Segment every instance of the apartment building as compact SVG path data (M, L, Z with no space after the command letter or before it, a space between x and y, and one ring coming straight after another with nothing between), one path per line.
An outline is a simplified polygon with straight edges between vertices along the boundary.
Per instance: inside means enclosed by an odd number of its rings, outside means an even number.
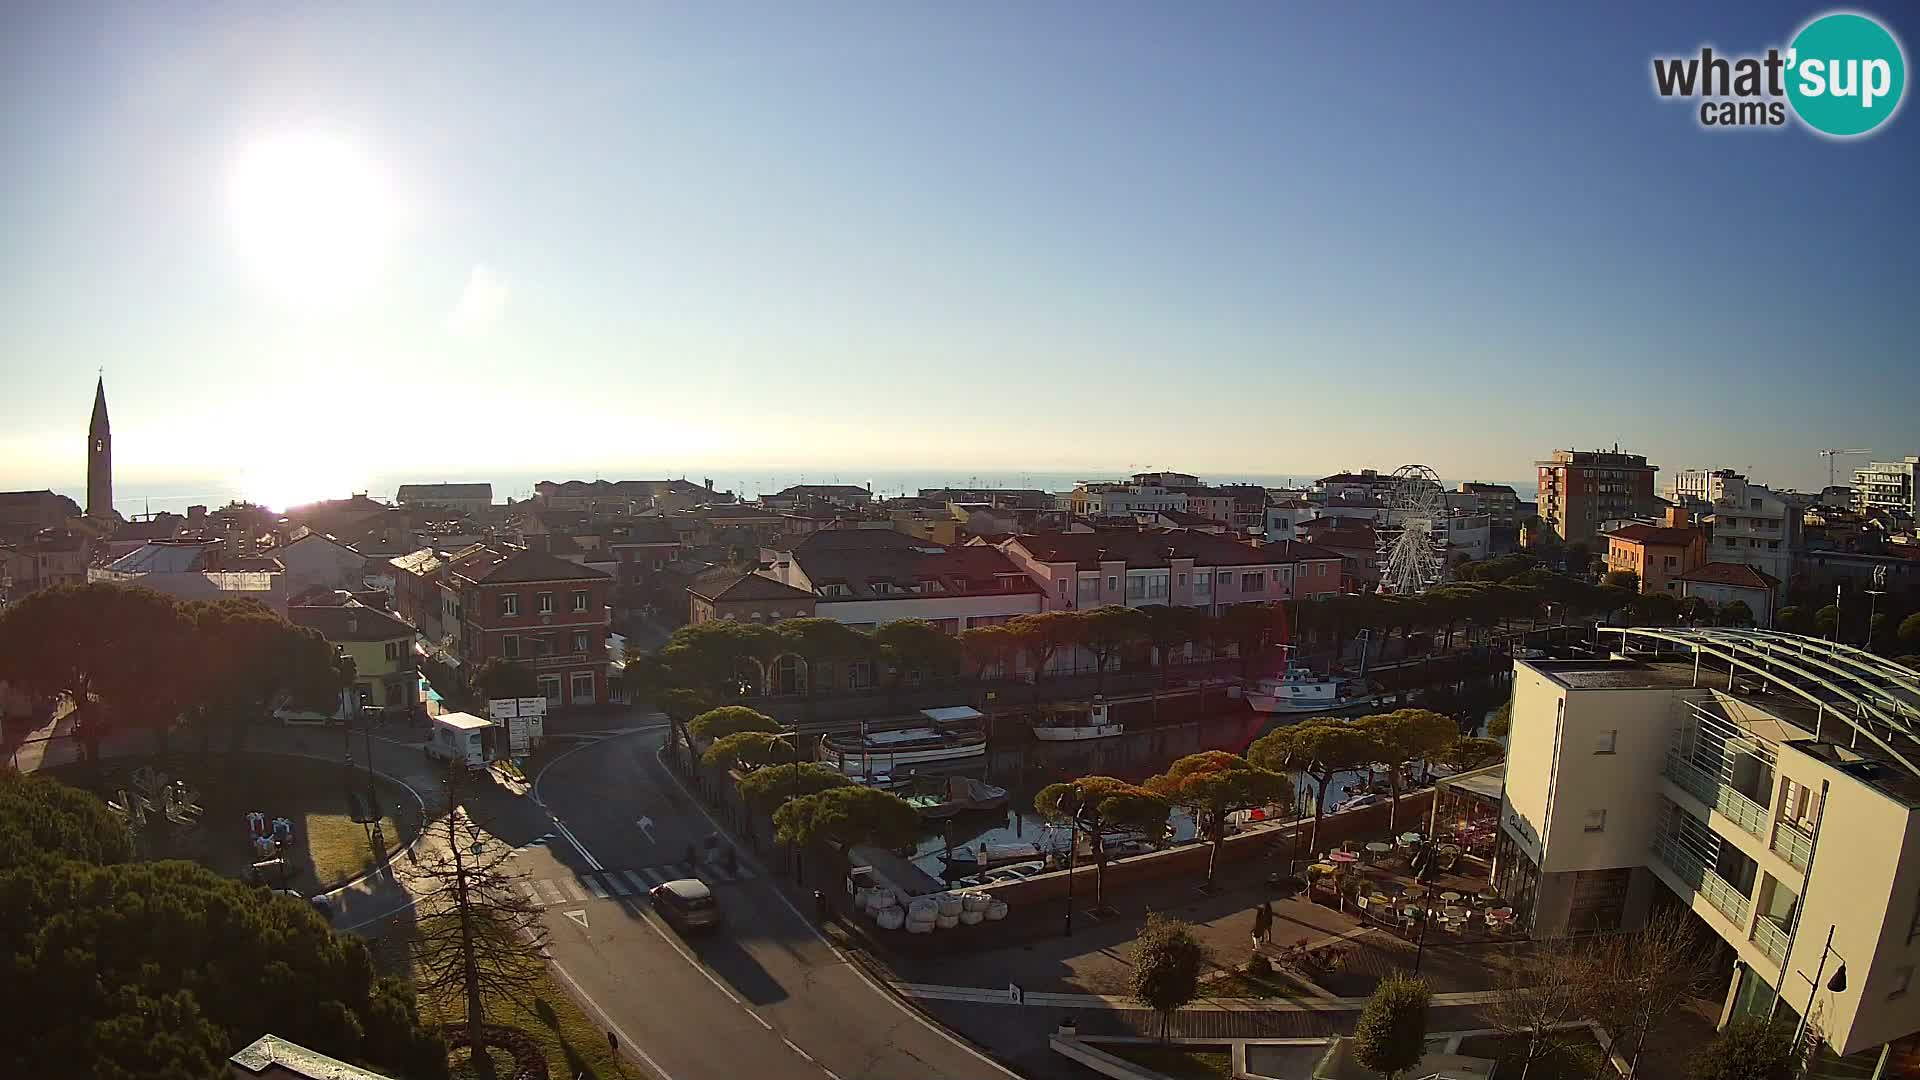
M459 627L458 651L461 662L476 667L494 657L511 660L533 669L549 702L554 705L587 705L607 700L607 640L610 627L609 596L613 583L609 574L543 552L501 547L473 553L448 566L442 587L452 603L452 623Z
M491 483L467 483L403 484L397 489L396 502L402 507L440 507L449 508L470 516L483 516L489 512L493 504L493 492Z
M1734 470L1679 470L1668 490L1668 498L1683 508L1701 514L1711 525L1708 557L1715 561L1748 565L1780 581L1788 581L1805 546L1802 512L1782 494L1752 482Z
M1591 541L1607 519L1650 518L1655 512L1654 477L1658 466L1650 465L1644 456L1619 452L1617 448L1612 451L1555 450L1550 459L1538 461L1538 513L1544 525L1564 542Z
M1901 461L1887 462L1873 462L1854 473L1854 495L1858 509L1879 508L1913 517L1915 513L1916 472L1920 472L1920 456L1906 456Z
M1448 509L1461 513L1485 515L1489 520L1489 527L1495 529L1517 529L1521 515L1519 497L1512 486L1473 482L1465 482L1458 485L1457 491L1447 496Z
M1291 541L1255 545L1193 530L1102 529L1089 532L1047 532L1014 537L1001 545L1001 550L1043 590L1048 610L1086 609L1115 605L1134 607L1156 605L1199 607L1214 611L1240 603L1271 603L1295 597L1318 598L1338 593L1343 576L1340 553Z
M1772 1012L1792 1020L1811 1007L1812 1029L1862 1077L1920 1053L1920 804L1920 675L1855 649L1785 633L1720 629L1603 628L1611 659L1517 661L1495 880L1537 938L1637 927L1655 906L1681 905L1736 958L1722 1018Z
M1188 508L1187 495L1161 485L1149 483L1083 483L1076 485L1069 497L1069 510L1073 517L1092 518L1115 516L1128 517L1139 511L1155 512L1169 510L1186 512Z

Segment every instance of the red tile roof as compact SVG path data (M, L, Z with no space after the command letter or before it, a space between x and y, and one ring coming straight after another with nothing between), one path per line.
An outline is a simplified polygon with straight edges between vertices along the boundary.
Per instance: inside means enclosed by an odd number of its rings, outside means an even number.
M688 588L689 593L710 601L786 601L798 599L814 600L813 594L757 573L730 575Z
M1605 535L1610 538L1648 545L1679 547L1688 546L1703 535L1700 529L1689 527L1672 528L1654 526L1636 523L1621 527Z
M1150 530L1104 529L1091 532L1045 532L1018 536L1014 541L1036 560L1049 563L1072 562L1080 569L1098 569L1102 561L1120 561L1135 569L1167 566L1173 558L1192 558L1200 566L1268 565L1291 560L1275 557L1266 550L1217 535L1187 530Z
M493 584L547 581L606 580L611 576L604 572L540 552L527 550L494 551L490 550L459 563L453 569L454 575L476 583Z
M1712 562L1681 575L1680 580L1688 582L1707 583L1766 590L1770 590L1781 584L1778 580L1754 567L1743 564L1720 562Z

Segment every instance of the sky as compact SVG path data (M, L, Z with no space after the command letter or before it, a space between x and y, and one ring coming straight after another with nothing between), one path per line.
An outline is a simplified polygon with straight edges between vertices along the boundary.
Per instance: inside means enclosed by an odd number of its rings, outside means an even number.
M1798 128L1710 133L1687 105L1653 95L1651 56L1783 45L1820 5L980 3L9 5L0 14L0 487L80 488L95 371L105 370L120 488L173 484L285 499L343 493L371 476L425 479L899 469L1107 474L1152 465L1225 478L1426 463L1448 478L1523 479L1554 448L1622 445L1664 467L1737 467L1780 487L1824 484L1823 446L1920 454L1920 315L1914 302L1920 119L1907 107L1876 135L1843 144ZM1884 4L1876 13L1912 46L1920 18Z

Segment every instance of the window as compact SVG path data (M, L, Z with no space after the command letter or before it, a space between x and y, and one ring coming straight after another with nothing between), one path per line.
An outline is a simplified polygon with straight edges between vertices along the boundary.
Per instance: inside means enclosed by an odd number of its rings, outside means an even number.
M520 654L518 635L503 635L502 642L502 654L505 659L517 659Z
M1323 562L1318 565L1318 576L1323 577L1327 576L1328 568L1328 564Z
M1178 575L1178 585L1183 588L1187 586L1187 575L1183 573Z
M1606 810L1588 810L1584 816L1583 827L1584 831L1591 833L1603 832L1605 828L1606 816Z
M1913 965L1906 965L1893 969L1890 976L1890 987L1886 995L1887 999L1895 999L1906 994L1910 986L1915 969Z
M519 611L519 595L515 593L507 593L500 596L500 615L505 616L516 616Z
M595 679L593 674L589 672L577 672L571 675L571 701L575 704L589 704L593 702L595 697Z
M1118 580L1117 576L1108 576L1106 580L1106 586L1109 591L1118 590Z
M1265 591L1265 575L1257 573L1242 573L1240 584L1242 591L1252 593Z
M542 696L546 698L549 704L560 705L561 693L561 683L558 675L541 675L538 679Z
M588 650L590 635L584 631L577 631L572 634L572 652L577 653L583 653Z
M385 659L389 661L396 661L401 659L404 647L404 642L385 642Z
M550 639L543 635L533 638L533 653L535 657L543 657L549 655L553 651Z
M1067 596L1068 588L1068 583L1064 578L1057 582L1058 587L1057 591L1059 596L1063 598Z
M1618 729L1608 729L1598 734L1594 751L1595 754L1612 754L1616 753Z
M536 610L538 614L547 615L553 613L554 607L553 594L549 592L536 593Z
M588 611L589 597L589 592L585 590L576 590L571 593L571 611L584 613Z

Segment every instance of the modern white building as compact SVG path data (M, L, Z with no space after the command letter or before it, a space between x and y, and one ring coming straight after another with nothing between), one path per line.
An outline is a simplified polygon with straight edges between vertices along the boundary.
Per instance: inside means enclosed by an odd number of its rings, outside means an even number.
M1920 793L1920 674L1847 646L1769 631L1602 628L1618 646L1609 659L1517 661L1495 880L1538 938L1638 927L1655 905L1682 904L1735 957L1722 1016L1774 1013L1794 1020L1804 1012L1830 1052L1868 1075L1904 1075L1920 1046Z
M1686 509L1709 517L1712 529L1707 557L1710 561L1748 565L1782 582L1791 579L1795 558L1804 550L1803 513L1782 494L1750 481L1737 471L1725 470L1680 470L1666 492L1669 498Z
M1920 456L1909 456L1895 462L1873 462L1854 473L1855 498L1860 508L1880 508L1913 516L1915 509L1916 472L1920 472Z

